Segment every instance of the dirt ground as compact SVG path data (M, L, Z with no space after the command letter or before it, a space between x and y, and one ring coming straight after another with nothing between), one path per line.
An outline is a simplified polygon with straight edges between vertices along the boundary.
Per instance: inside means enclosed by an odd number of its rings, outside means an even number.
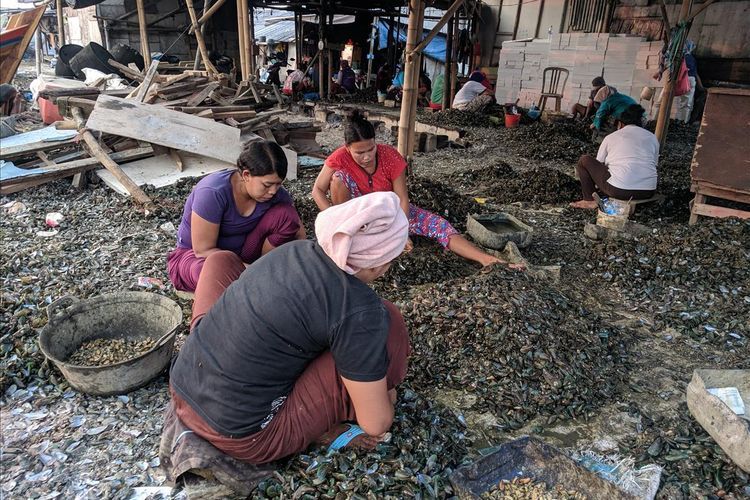
M449 148L415 156L412 200L444 214L461 230L468 212L507 211L535 228L533 243L522 252L533 265L561 265L561 282L533 285L570 297L581 309L581 316L601 315L606 324L618 329L627 348L620 365L622 377L610 397L571 417L543 410L509 427L500 413L477 408L476 394L447 386L421 384L417 373L406 380L423 398L440 403L467 425L466 434L471 435L470 458L516 436L532 434L568 450L593 450L601 454L631 457L637 465L656 463L664 468L658 498L745 498L750 496L750 477L735 466L688 414L684 392L695 368L750 368L750 298L747 263L750 252L750 224L732 221L688 227L689 161L697 129L675 126L660 168L660 187L667 201L638 212L635 219L653 229L642 241L623 243L590 242L583 236L583 226L596 216L566 208L577 194L556 185L539 193L546 178L569 182L556 173L573 175L576 156L597 150L571 130L557 131L537 125L520 129L480 128L469 130L469 148ZM58 371L43 361L35 341L45 323L44 304L65 294L87 297L112 290L138 289L137 277L159 278L165 285L155 291L177 299L166 277L164 258L173 245L182 205L194 182L158 190L159 211L146 217L119 196L98 185L78 193L63 181L3 198L0 204L18 201L27 205L21 213L3 215L0 232L3 241L2 352L2 491L10 497L43 498L105 496L125 498L137 487L162 484L157 453L162 411L168 399L164 376L126 397L93 398L70 390ZM426 241L418 241L414 253L374 287L404 310L416 310L412 302L421 294L465 285L482 271ZM299 180L286 183L308 225L316 212L308 193L316 171L302 170ZM333 117L317 138L329 152L343 143L342 122ZM45 212L60 211L67 217L56 236L38 237ZM421 497L451 495L422 488ZM387 131L379 131L381 142L394 142ZM408 320L420 324L423 311ZM528 312L529 318L546 314L540 310ZM180 300L188 318L189 302Z

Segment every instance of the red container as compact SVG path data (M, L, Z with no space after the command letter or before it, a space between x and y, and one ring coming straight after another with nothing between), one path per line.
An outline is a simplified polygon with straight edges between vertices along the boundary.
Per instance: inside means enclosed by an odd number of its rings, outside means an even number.
M518 127L520 121L521 115L519 114L510 114L506 113L505 116L505 127L508 128L514 128Z
M60 115L59 111L58 106L54 104L50 101L46 99L39 97L38 102L40 112L43 122L48 125L56 121L62 121L64 118Z

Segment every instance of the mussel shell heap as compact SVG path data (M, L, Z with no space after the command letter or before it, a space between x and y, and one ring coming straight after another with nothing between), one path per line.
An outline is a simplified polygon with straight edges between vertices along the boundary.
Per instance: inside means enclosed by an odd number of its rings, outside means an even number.
M694 226L681 225L670 231L664 229L634 242L601 242L593 245L588 259L596 276L621 290L630 306L644 314L653 315L653 329L660 332L670 327L701 342L709 342L738 350L743 353L736 368L750 366L750 221L705 219Z
M84 343L76 349L66 362L70 364L80 366L104 366L114 364L134 358L148 351L154 347L156 343L155 339L149 338L138 340L129 340L118 338L100 338Z
M421 396L405 386L401 386L390 439L380 444L372 452L347 447L329 456L324 448L315 449L309 454L297 455L279 464L279 474L261 483L252 498L286 497L298 499L329 498L359 498L386 499L451 497L454 493L448 478L451 471L463 463L471 442L465 427L452 411Z
M464 278L436 284L413 293L409 303L400 304L410 331L412 351L408 379L417 391L452 389L464 391L477 398L470 411L489 412L495 416L501 429L518 429L529 419L541 414L555 418L584 416L613 397L626 376L628 336L547 283L495 265L489 271Z

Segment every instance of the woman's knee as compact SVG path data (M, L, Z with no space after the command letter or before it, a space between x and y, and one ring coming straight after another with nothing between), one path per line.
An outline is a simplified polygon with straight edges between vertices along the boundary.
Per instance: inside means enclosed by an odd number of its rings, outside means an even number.
M205 260L201 273L201 275L209 273L213 274L217 273L224 274L229 270L236 269L240 271L244 270L244 266L240 257L234 252L227 250L221 250L210 254Z
M331 200L334 205L340 204L350 200L351 198L351 194L348 186L344 179L335 173L331 180L330 191L331 196Z
M277 235L283 238L288 237L293 239L297 232L301 226L301 220L299 215L294 206L289 204L277 204L269 209L262 219L269 225L272 235Z

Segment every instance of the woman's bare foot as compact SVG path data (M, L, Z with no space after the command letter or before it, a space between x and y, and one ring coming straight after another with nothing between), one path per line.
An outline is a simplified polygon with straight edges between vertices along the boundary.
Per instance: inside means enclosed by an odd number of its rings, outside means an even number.
M569 206L573 208L586 209L595 209L598 207L598 203L594 200L581 200L579 201L570 203Z
M342 423L335 426L316 440L316 444L327 447L339 436L350 429L349 425L345 423ZM367 450L374 450L379 441L377 437L370 436L366 434L362 434L353 438L344 448L352 447Z

